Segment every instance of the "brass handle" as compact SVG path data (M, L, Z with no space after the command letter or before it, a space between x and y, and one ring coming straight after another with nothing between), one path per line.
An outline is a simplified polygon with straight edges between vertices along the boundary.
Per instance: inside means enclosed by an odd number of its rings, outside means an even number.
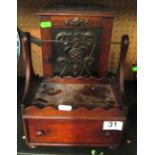
M89 20L87 19L82 19L78 17L73 17L75 18L70 18L65 20L65 24L68 26L85 26L89 24Z
M36 132L37 137L38 136L42 136L45 135L45 132L42 130L40 130Z

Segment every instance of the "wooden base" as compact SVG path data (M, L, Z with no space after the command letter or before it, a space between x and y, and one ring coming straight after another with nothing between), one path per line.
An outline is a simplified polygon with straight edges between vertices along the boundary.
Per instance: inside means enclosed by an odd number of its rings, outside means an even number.
M70 111L61 111L51 107L47 107L42 109L32 106L23 110L23 115L24 129L26 137L27 144L34 148L34 146L88 146L99 147L103 146L108 147L114 147L120 144L122 137L122 131L109 131L110 135L105 134L108 132L103 130L103 125L104 121L121 121L125 124L125 117L123 111L116 108L113 108L109 110L105 110L100 108L92 109L94 110L89 110L85 108L80 108Z

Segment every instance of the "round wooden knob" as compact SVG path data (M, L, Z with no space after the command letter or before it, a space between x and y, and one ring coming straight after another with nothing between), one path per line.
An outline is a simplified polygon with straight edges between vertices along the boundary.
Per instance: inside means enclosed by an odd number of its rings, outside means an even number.
M45 134L46 133L42 130L40 130L36 132L37 137L38 136L41 136Z
M111 136L112 135L111 132L107 131L106 131L104 135L107 136Z

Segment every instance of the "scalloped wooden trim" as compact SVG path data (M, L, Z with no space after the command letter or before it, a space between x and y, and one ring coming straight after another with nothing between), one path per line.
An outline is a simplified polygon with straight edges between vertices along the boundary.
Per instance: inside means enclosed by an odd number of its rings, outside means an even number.
M44 81L45 83L47 82L51 82L56 83L54 82L63 83L88 83L86 84L91 83L99 84L104 83L109 83L110 81L110 79L106 77L103 77L99 78L91 76L91 77L86 78L82 76L77 77L75 78L71 76L67 76L62 78L63 77L58 76L54 76L54 77L49 78Z
M23 115L28 116L35 116L52 117L84 117L82 118L87 117L87 118L90 117L123 117L124 115L124 111L117 108L116 107L108 109L108 110L103 109L98 107L91 110L87 109L88 108L82 107L78 108L71 111L62 111L54 108L50 106L45 107L41 109L35 106L30 106L28 107L23 109Z

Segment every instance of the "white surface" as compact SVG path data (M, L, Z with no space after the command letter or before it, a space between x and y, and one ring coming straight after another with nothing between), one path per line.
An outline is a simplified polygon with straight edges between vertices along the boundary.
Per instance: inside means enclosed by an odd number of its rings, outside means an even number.
M120 130L120 132L123 128L123 122L121 121L104 121L103 124L103 130Z
M72 110L72 106L68 105L59 105L58 108L59 110L66 111L71 111Z

